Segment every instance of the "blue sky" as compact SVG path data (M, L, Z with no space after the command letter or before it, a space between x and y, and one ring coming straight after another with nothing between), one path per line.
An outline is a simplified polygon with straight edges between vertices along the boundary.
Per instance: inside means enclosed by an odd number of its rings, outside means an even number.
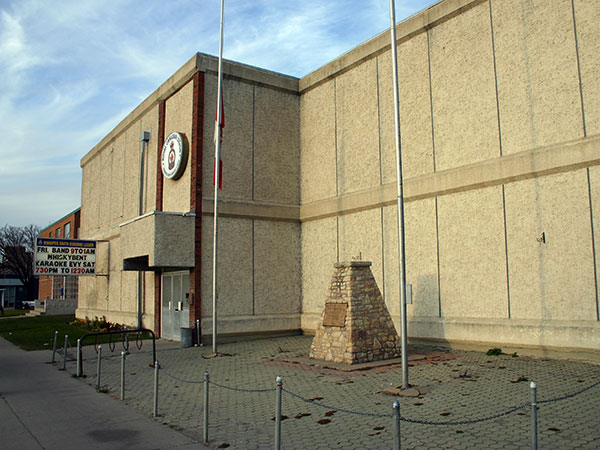
M80 159L136 106L197 52L218 55L219 0L58 0L0 0L0 160L0 226L7 224L21 226L32 223L44 227L80 206L81 178ZM389 27L389 0L225 0L224 58L295 76L302 77ZM436 0L396 0L396 17L398 22L432 4Z

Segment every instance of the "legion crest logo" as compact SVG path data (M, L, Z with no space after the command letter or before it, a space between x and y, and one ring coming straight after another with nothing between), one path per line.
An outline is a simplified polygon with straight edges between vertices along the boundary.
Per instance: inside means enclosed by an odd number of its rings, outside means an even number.
M188 150L183 136L179 133L173 131L167 138L163 146L161 157L161 161L162 171L165 177L171 179L176 180L182 176L185 171L188 157Z

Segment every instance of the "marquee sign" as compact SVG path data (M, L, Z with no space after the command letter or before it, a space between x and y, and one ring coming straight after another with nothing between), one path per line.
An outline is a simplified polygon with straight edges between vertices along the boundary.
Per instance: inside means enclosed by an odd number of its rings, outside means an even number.
M161 157L161 161L162 171L165 177L171 179L176 180L180 178L184 172L186 167L188 156L188 150L181 134L173 131L167 138L163 146Z
M96 241L44 238L37 238L35 248L34 275L70 275L74 276L91 275L95 275L96 257Z

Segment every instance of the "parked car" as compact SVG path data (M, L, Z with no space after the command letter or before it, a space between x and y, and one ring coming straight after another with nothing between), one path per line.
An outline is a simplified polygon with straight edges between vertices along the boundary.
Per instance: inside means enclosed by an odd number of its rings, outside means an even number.
M35 302L33 301L20 301L22 302L17 302L16 305L15 309L32 310L35 308Z

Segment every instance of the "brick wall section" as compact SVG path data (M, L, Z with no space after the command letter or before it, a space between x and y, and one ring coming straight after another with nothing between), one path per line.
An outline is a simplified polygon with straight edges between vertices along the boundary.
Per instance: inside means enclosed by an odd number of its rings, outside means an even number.
M163 185L164 181L161 164L161 156L162 148L165 138L165 117L166 103L164 99L159 104L158 131L157 142L157 162L156 211L162 211L163 203ZM155 283L154 324L154 331L157 336L161 336L161 282L162 280L160 272L155 272Z
M44 229L40 233L40 237L49 238L52 232L52 237L56 238L56 229L60 227L61 239L65 238L64 233L65 225L70 222L71 226L71 234L69 239L78 239L79 237L78 233L80 226L80 209L78 209ZM40 276L39 280L38 299L49 299L53 298L53 282L55 277L50 276ZM56 277L63 285L65 277ZM77 292L73 292L72 297L77 297ZM66 291L64 295L70 295ZM75 285L75 291L77 288L76 283Z
M311 346L310 357L316 359L351 364L382 360L398 357L400 353L399 346L399 339L389 313L370 268L372 262L362 261L335 263L335 270L327 296L323 313ZM325 324L327 304L347 305L345 317L341 316L340 326L333 326Z
M195 327L196 320L201 318L201 261L202 255L201 251L202 225L202 161L203 149L202 144L203 140L205 75L202 71L194 74L193 83L193 115L192 119L191 154L191 181L190 210L195 212L195 266L190 273L190 298L191 300L189 317L190 327ZM196 333L194 333L194 339L196 339Z

